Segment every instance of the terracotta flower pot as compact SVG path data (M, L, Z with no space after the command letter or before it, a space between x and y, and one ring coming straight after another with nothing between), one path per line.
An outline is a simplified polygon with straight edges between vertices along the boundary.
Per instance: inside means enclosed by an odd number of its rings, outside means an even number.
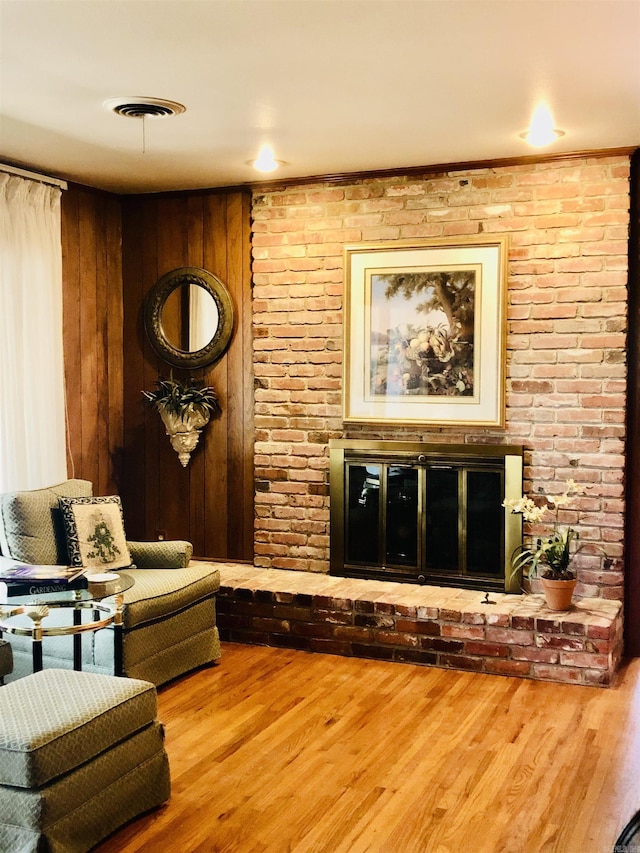
M550 610L558 611L562 611L570 609L574 590L577 583L577 579L567 580L560 580L550 579L542 577L541 581L547 605Z

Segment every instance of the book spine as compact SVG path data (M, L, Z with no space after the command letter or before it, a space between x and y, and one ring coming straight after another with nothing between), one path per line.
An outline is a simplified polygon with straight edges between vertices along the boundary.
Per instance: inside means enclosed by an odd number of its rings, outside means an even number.
M13 597L30 595L47 594L57 592L78 590L79 589L88 589L88 582L86 578L82 577L74 580L68 583L62 582L38 582L30 581L10 582L6 583L6 596Z

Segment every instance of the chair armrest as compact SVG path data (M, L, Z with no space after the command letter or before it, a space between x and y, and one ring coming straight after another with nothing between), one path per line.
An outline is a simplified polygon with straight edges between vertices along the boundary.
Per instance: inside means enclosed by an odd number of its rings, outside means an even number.
M184 568L188 566L193 552L192 544L188 541L178 540L169 540L165 541L137 542L127 542L131 555L132 561L138 569L163 568Z

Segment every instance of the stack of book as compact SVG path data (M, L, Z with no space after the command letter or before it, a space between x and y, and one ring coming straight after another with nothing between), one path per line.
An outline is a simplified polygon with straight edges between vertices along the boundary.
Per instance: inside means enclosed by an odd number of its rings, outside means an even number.
M10 569L0 570L0 600L10 597L40 594L87 588L88 582L82 567L71 567L59 565L25 565L16 565Z

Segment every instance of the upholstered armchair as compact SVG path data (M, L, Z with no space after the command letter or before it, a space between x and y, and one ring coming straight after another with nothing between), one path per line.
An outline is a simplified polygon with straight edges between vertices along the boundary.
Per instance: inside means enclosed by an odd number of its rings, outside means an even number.
M192 547L187 541L126 542L135 568L126 568L126 573L135 579L134 586L124 593L123 669L125 675L159 685L199 666L216 661L220 656L220 645L215 612L215 596L220 584L219 572L213 565L203 562L191 563ZM0 495L0 568L4 569L17 564L65 565L69 563L68 543L59 503L59 498L91 498L93 485L87 480L72 479L49 488ZM84 670L114 674L114 641L112 628L108 627L83 636L82 665ZM73 667L73 637L46 637L43 642L43 666ZM12 679L32 671L31 638L5 635L12 645L14 664ZM61 612L48 618L65 618Z

